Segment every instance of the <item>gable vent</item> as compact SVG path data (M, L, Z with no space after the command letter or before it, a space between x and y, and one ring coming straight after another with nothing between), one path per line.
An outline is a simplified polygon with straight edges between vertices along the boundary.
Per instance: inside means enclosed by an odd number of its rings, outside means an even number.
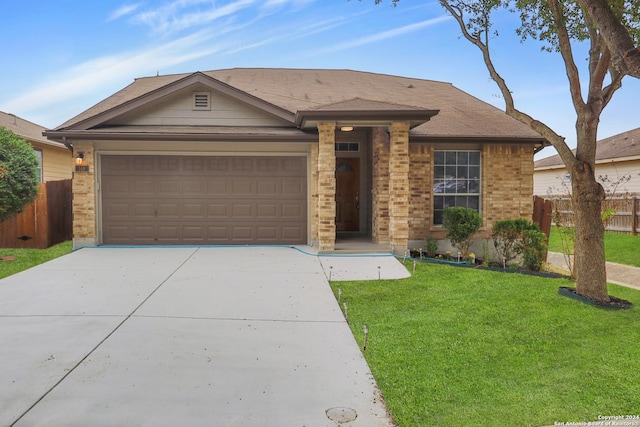
M193 95L193 110L211 110L210 96L210 92L195 92Z

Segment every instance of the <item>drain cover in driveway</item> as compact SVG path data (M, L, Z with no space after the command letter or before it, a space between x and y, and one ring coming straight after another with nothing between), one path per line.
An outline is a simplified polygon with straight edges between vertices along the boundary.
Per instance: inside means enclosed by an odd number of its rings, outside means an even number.
M338 424L345 423L353 421L357 418L357 414L355 410L351 408L341 407L334 407L336 408L331 408L326 411L326 414L329 419L338 423Z

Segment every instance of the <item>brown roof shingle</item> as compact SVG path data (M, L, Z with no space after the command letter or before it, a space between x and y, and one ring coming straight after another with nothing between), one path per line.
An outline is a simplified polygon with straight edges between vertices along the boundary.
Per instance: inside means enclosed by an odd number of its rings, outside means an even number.
M607 160L621 159L626 158L640 158L640 128L636 128L598 141L596 151L596 162ZM558 154L536 161L534 164L535 169L559 167L564 167L564 164Z
M419 109L440 110L429 122L412 129L412 135L442 138L519 138L543 139L538 134L525 125L506 115L503 111L460 90L449 83L351 70L259 68L235 68L231 69L208 71L202 73L234 88L238 89L292 113L302 110L309 110L356 100L365 100L370 105L375 102ZM138 78L133 83L58 127L57 130L61 130L187 77L193 73Z
M61 148L66 148L64 144L47 139L41 134L45 129L44 127L21 118L13 114L7 113L0 111L0 125L10 131L27 140L27 141L40 143Z

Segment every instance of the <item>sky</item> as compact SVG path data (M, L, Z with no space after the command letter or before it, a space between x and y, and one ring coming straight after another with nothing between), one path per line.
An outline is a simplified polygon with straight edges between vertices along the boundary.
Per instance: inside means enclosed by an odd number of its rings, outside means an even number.
M109 0L80 2L73 0L40 1L36 0L0 0L3 20L0 31L2 65L0 69L0 111L13 114L47 128L54 128L131 83L139 77L241 67L348 69L448 82L468 93L503 110L504 103L494 82L490 79L479 50L463 38L457 24L436 1L402 0L395 7L387 0L378 5L372 0ZM513 93L516 107L548 125L565 138L570 147L575 147L575 112L571 103L564 65L558 54L543 52L537 41L521 42L515 31L518 17L504 15L495 23L500 35L491 40L494 63ZM598 135L600 139L640 127L640 80L625 76L622 87L602 114ZM580 67L586 65L586 49L575 59ZM536 159L555 154L554 148L545 148Z

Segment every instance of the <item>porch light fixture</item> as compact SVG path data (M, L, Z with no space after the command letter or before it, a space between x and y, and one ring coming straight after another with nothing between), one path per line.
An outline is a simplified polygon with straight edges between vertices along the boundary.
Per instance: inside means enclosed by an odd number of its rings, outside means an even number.
M340 129L341 131L346 132L350 132L354 130L354 127L352 126L341 126Z
M84 161L84 157L85 157L83 152L78 152L75 158L75 163L77 166L81 166L82 165Z

